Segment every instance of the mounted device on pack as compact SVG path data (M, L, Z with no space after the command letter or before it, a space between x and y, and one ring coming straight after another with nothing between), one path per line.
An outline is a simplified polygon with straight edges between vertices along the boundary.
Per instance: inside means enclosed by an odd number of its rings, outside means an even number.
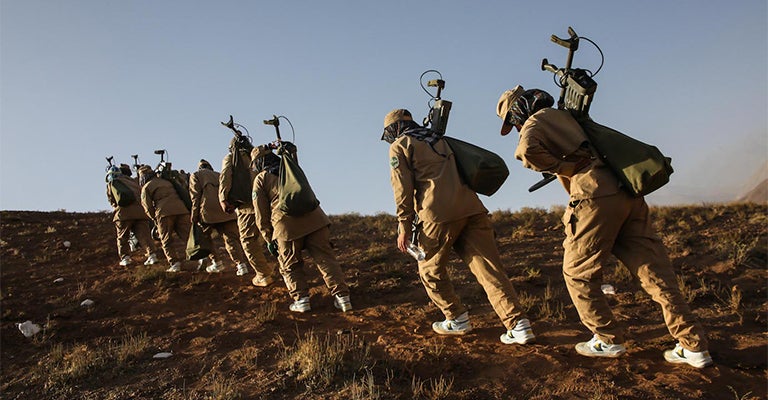
M191 198L189 193L188 180L178 171L172 169L172 163L163 159L167 151L163 149L153 151L155 154L160 155L161 158L155 169L157 176L170 182L173 186L176 192L188 210L191 210Z
M430 97L428 104L430 107L429 115L423 119L423 126L426 127L431 125L431 129L441 135L445 135L449 116L452 105L452 102L441 99L441 92L445 87L445 83L439 71L435 70L428 70L421 74L420 81L421 87ZM426 87L437 87L437 91L434 96L423 86L423 76L431 72L438 74L439 79L429 80Z
M133 157L134 162L132 166L136 174L137 177L138 175L138 171L141 165L138 159L139 158L138 154L131 155L132 159Z
M439 72L435 70L426 70L420 77L421 88L431 97L429 101L430 110L423 122L423 126L430 129L445 140L453 152L459 174L466 185L477 193L490 196L500 188L507 178L509 171L503 159L496 154L473 144L445 135L452 102L441 99L441 93L445 86L445 82ZM434 96L424 87L423 82L424 75L431 72L438 74L439 79L429 80L426 87L436 87L437 91Z
M674 171L671 165L671 158L665 156L654 146L642 142L615 130L597 123L590 118L589 111L598 85L593 78L601 69L604 61L603 53L597 44L585 37L579 37L570 26L568 32L570 37L564 40L552 34L551 41L569 50L565 68L557 68L544 57L540 69L554 73L555 83L561 90L557 108L570 112L582 128L588 139L606 165L613 171L623 188L636 197L643 196L652 192L666 184ZM578 48L580 39L586 40L593 44L601 56L600 67L593 73L587 69L571 68L574 54ZM529 188L529 192L535 191L556 179L556 175L544 173L544 178Z
M275 127L277 140L268 144L269 148L276 149L281 158L279 171L278 192L279 209L289 216L300 216L308 213L316 209L320 203L309 183L304 172L298 163L296 146L291 142L282 140L279 129L279 118L285 119L291 127L293 134L293 138L295 142L295 132L291 123L286 117L273 115L272 119L262 121L266 125L271 125Z
M549 63L547 58L542 59L541 66L541 71L548 71L554 73L555 85L562 89L557 103L559 109L569 110L576 115L588 115L597 85L593 78L602 67L604 58L602 52L598 46L588 38L578 36L572 27L568 27L569 39L560 38L553 34L550 38L552 42L568 49L566 63L564 68L558 68L554 65ZM578 50L580 39L586 40L593 44L601 55L601 65L594 74L587 70L578 68L572 69L574 53ZM555 174L543 173L543 179L531 186L527 191L532 192L546 185L556 179Z

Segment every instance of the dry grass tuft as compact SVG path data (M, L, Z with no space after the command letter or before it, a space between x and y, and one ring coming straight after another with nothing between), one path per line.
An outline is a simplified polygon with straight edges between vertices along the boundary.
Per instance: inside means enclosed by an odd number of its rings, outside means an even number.
M375 363L370 354L370 346L360 337L354 334L340 334L336 335L328 334L321 336L310 330L304 336L299 338L294 345L286 346L282 338L278 338L283 344L283 352L280 363L282 367L288 369L289 373L295 373L297 380L305 384L308 389L321 389L330 387L337 379L348 380L372 367Z

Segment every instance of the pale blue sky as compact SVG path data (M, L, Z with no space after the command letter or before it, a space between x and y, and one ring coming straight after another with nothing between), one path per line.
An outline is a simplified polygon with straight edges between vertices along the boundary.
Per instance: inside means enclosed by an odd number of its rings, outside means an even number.
M141 162L155 165L159 160L152 150L166 148L175 167L192 171L203 157L218 169L232 135L218 123L232 116L247 127L256 145L273 140L274 130L261 122L274 114L288 116L295 128L300 160L328 214L394 212L387 159L387 144L379 140L384 115L393 108L409 108L420 121L427 112L427 97L418 84L424 70L438 69L447 83L442 98L454 102L447 133L497 151L507 162L511 175L497 195L481 198L490 210L545 207L566 202L565 192L555 183L531 194L526 189L540 177L513 159L517 136L499 137L500 122L494 111L500 93L518 84L559 94L550 74L539 69L541 58L563 67L567 51L549 41L551 33L566 38L568 26L599 44L605 55L605 65L596 78L599 85L591 113L594 119L657 146L673 159L672 183L648 197L652 204L701 203L735 198L768 157L768 39L766 0L712 1L462 1L227 1L205 2L169 1L1 0L0 5L0 209L94 211L109 209L104 190L105 156L114 156L117 162L132 163L131 154L139 154ZM596 70L600 58L585 40L574 58L574 66ZM291 135L286 123L280 132Z

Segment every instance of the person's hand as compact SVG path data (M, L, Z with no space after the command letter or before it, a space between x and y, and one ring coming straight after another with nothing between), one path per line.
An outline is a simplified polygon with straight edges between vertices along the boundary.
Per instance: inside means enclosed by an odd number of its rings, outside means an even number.
M407 232L401 232L398 234L397 243L398 249L403 253L407 253L407 248L410 244L410 240L409 240Z
M268 251L272 256L277 257L278 255L278 247L277 242L278 241L274 240L272 241L267 243L266 246Z

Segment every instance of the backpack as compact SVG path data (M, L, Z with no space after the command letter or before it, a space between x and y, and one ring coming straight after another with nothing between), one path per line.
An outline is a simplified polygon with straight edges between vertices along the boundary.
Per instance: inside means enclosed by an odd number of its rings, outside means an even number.
M509 174L509 171L503 159L497 154L483 148L461 140L443 135L443 138L447 143L453 152L459 174L466 185L475 192L488 196L492 195L502 186Z
M303 171L295 158L295 154L290 151L281 151L281 163L279 173L279 181L278 185L279 195L279 199L278 208L287 215L292 216L301 216L314 210L319 206L320 202L316 197Z
M119 179L115 179L109 182L110 190L118 206L123 207L133 204L137 200L134 193L123 181L122 183Z
M170 169L170 164L168 164L167 168L163 168L160 175L161 178L171 182L177 194L188 210L191 210L192 206L191 197L189 192L188 179L184 176L177 170Z
M249 154L253 146L248 142L244 140L237 142L235 148L230 149L232 181L232 184L227 196L227 201L231 204L237 207L244 204L251 204L252 200L252 181L250 161L239 152L243 151Z
M588 139L602 159L615 174L619 180L622 187L635 197L640 197L651 193L669 182L669 177L674 171L671 165L671 158L664 156L658 148L652 145L644 143L615 130L597 123L587 116L574 116L584 131Z

